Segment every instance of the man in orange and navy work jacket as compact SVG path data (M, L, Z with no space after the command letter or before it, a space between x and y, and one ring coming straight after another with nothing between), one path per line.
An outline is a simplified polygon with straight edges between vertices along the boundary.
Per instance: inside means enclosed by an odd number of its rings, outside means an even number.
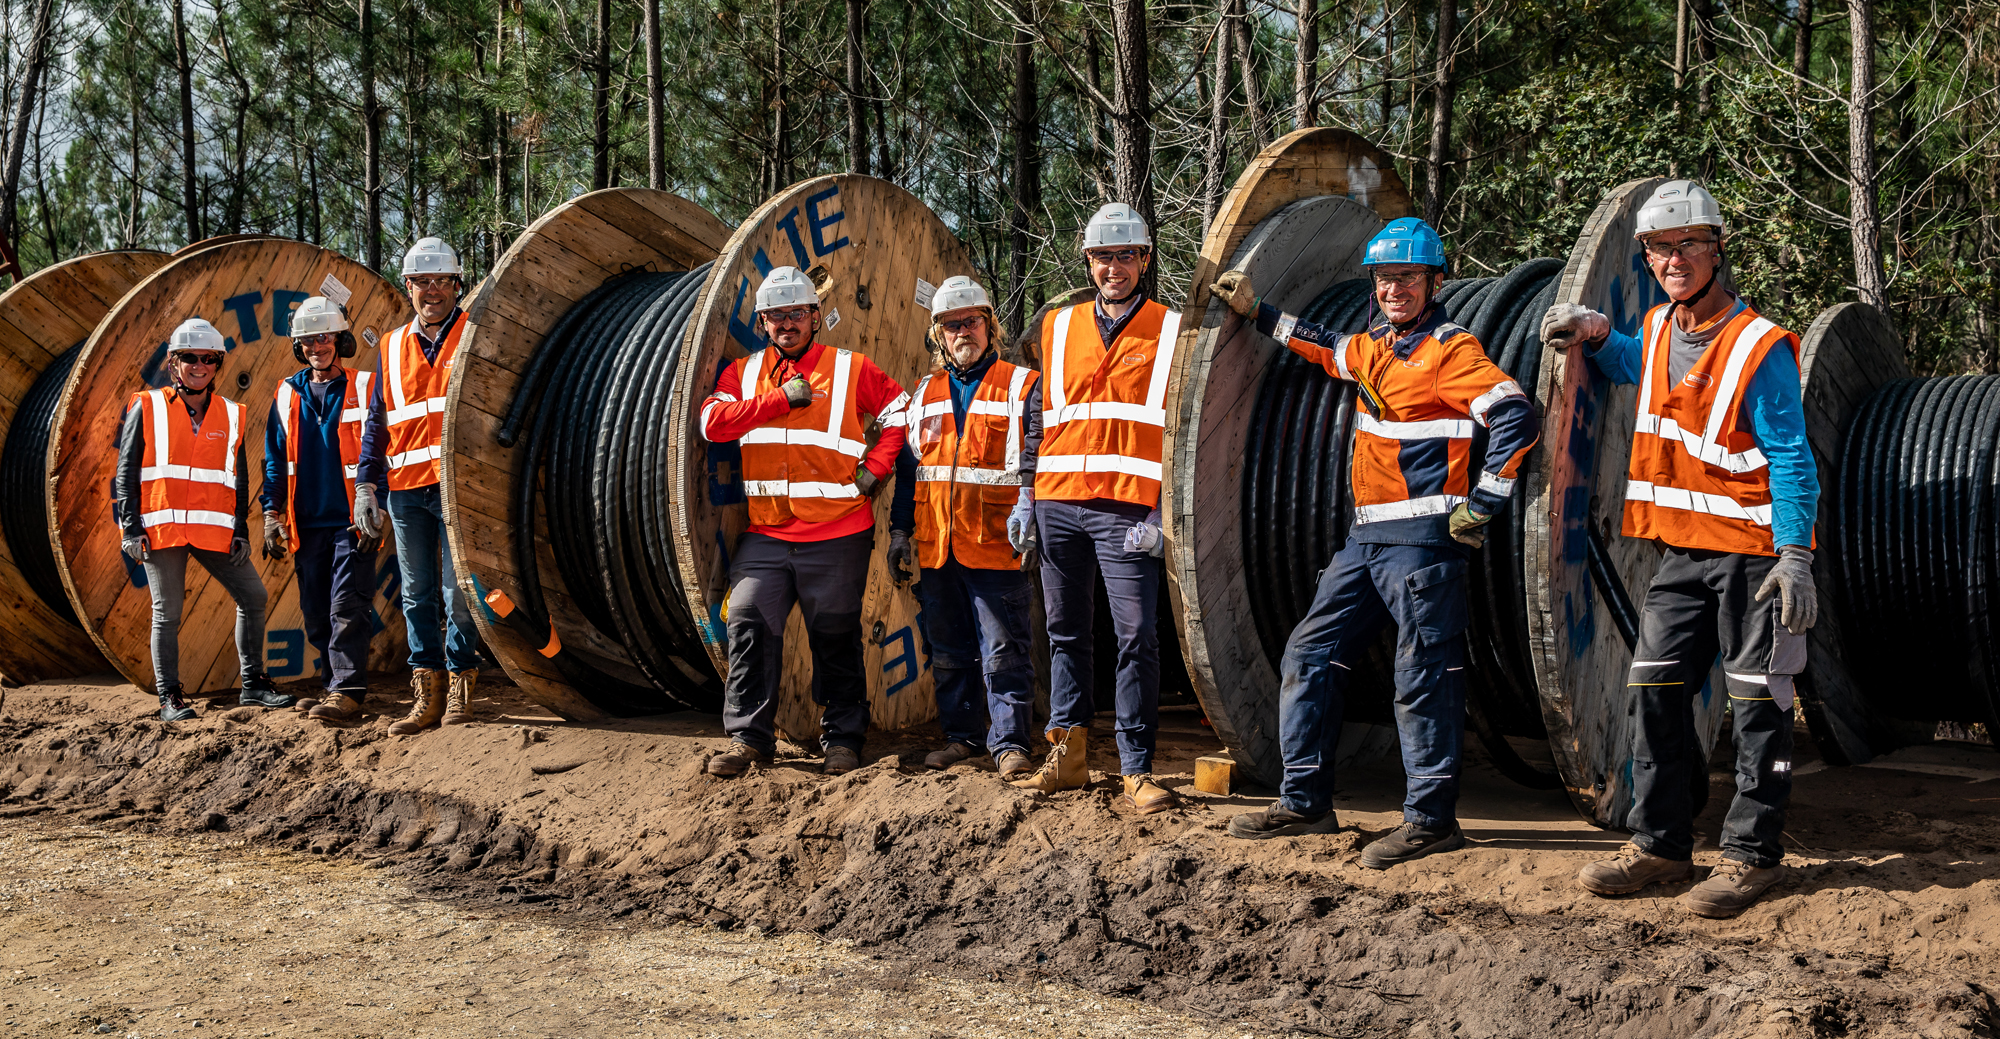
M904 444L904 410L908 398L900 386L866 356L818 344L820 300L808 276L794 267L777 267L766 276L756 293L756 313L770 346L727 365L701 409L701 434L712 443L739 442L750 523L731 561L726 617L729 662L723 722L733 745L709 760L708 773L728 777L771 760L776 747L775 716L784 666L784 631L794 603L801 606L810 642L815 702L822 706L823 771L833 776L856 769L870 718L860 615L872 551L875 519L870 498ZM866 423L872 416L883 428L872 450L866 445Z
M985 289L968 276L946 278L933 293L930 339L940 351L940 366L918 382L905 417L906 447L899 455L887 561L898 584L908 580L913 561L922 571L916 590L922 603L940 721L947 745L924 759L928 768L942 769L989 752L1003 780L1024 777L1032 768L1028 754L1033 703L1033 669L1029 654L1032 583L1022 571L1033 554L1033 482L1041 429L1039 373L999 359L994 345L1002 334Z
M1588 355L1591 366L1615 381L1640 385L1624 511L1624 536L1653 539L1664 553L1646 595L1627 687L1639 714L1633 756L1632 840L1616 858L1590 863L1579 874L1579 885L1598 895L1620 895L1691 878L1694 840L1690 769L1702 767L1691 707L1720 655L1735 732L1737 792L1722 825L1722 863L1682 898L1689 910L1705 917L1737 916L1782 877L1784 811L1790 794L1795 679L1807 662L1807 631L1816 620L1817 602L1811 566L1819 488L1816 466L1807 441L1801 397L1798 337L1760 315L1721 283L1724 222L1718 202L1697 183L1669 180L1639 209L1636 228L1649 268L1671 301L1651 309L1641 324L1643 340L1613 330L1605 315L1574 304L1558 304L1544 317L1543 338L1555 347L1601 341Z
M1351 476L1356 515L1347 541L1321 575L1314 602L1289 639L1282 660L1280 736L1285 769L1279 802L1263 812L1237 815L1228 828L1233 836L1255 839L1335 830L1333 759L1340 731L1346 675L1386 622L1396 625L1395 710L1407 783L1403 827L1363 848L1361 865L1379 869L1464 845L1455 814L1465 713L1463 632L1468 621L1466 546L1483 545L1486 524L1510 501L1520 463L1539 436L1535 408L1519 386L1487 358L1481 344L1436 302L1445 262L1441 238L1425 221L1401 217L1369 241L1364 261L1382 317L1365 333L1345 336L1310 325L1255 299L1246 274L1231 271L1212 290L1264 332L1335 377L1359 384ZM1475 482L1474 433L1483 425L1488 437Z

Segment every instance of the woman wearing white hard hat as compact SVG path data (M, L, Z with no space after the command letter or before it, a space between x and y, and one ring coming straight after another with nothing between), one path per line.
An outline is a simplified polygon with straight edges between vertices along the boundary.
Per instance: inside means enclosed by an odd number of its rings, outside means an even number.
M243 406L216 393L213 385L227 352L223 336L206 320L191 317L176 328L169 339L167 365L171 386L135 393L123 419L113 493L124 553L144 568L152 601L151 647L162 720L179 722L197 716L185 697L178 670L178 635L185 595L185 573L190 556L227 590L237 605L235 634L241 670L240 704L270 708L290 706L295 698L278 692L262 670L267 592L251 562L248 537L249 475L243 433L247 426Z
M1579 884L1597 895L1618 895L1691 878L1694 843L1690 770L1702 768L1690 707L1719 654L1724 668L1735 733L1737 792L1722 825L1722 864L1682 899L1691 911L1708 918L1737 916L1783 876L1781 832L1790 790L1796 680L1807 660L1806 634L1818 612L1811 566L1819 485L1803 422L1798 337L1763 317L1723 285L1724 223L1718 202L1697 183L1671 180L1658 189L1638 213L1637 232L1652 273L1671 300L1648 311L1634 336L1613 328L1605 314L1561 303L1544 316L1543 339L1559 349L1597 341L1588 359L1604 376L1640 387L1624 509L1623 535L1655 541L1665 552L1645 599L1628 687L1637 707L1630 842L1619 857L1589 864L1579 874Z
M356 530L353 505L359 485L381 486L387 473L383 443L366 441L364 419L373 395L375 372L349 370L341 360L355 356L358 347L343 307L317 295L304 301L289 317L294 356L306 366L279 384L266 422L264 480L260 497L264 522L263 548L266 558L293 558L306 638L325 660L326 698L311 708L311 716L326 722L358 721L367 688L367 661L372 633L375 557L381 539Z
M1032 585L1024 571L1034 558L1033 487L1036 454L1041 438L1040 373L1000 360L995 347L1001 335L987 291L968 276L945 278L933 294L930 340L938 349L940 364L918 382L905 415L906 444L898 457L888 561L897 584L909 582L912 563L922 570L916 590L923 605L940 723L948 744L925 759L927 767L938 770L989 753L1003 779L1023 778L1032 770L1029 753L1033 703L1030 618Z

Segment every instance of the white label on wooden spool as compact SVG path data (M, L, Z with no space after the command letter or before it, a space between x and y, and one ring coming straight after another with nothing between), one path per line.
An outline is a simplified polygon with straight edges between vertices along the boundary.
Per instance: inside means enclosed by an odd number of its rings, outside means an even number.
M837 327L840 321L840 315L837 309L832 309L829 314L824 324L825 330L830 331Z
M372 326L363 329L363 337L371 347L375 347L379 346L379 333Z
M919 277L916 282L915 301L920 308L927 310L931 307L936 286Z
M349 289L333 275L327 274L319 286L320 294L341 307L345 307L348 303L351 293ZM372 345L375 340L370 339Z

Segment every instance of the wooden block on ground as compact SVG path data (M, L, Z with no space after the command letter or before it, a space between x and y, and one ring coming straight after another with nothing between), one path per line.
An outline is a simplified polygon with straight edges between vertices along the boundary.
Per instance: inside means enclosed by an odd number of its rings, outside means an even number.
M1229 758L1217 757L1201 757L1196 760L1194 784L1197 790L1206 793L1225 796L1231 793L1235 766L1235 762Z

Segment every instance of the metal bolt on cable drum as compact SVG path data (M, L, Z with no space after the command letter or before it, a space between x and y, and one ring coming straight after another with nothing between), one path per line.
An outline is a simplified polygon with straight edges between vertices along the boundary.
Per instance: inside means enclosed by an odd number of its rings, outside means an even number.
M1241 499L1245 578L1250 588L1253 620L1265 654L1276 670L1289 634L1310 607L1320 574L1346 540L1350 526L1349 469L1354 436L1355 386L1332 378L1317 366L1285 350L1275 359L1261 385L1247 440ZM1543 788L1559 785L1558 777L1523 760L1505 737L1539 738L1546 737L1528 646L1523 574L1524 486L1517 486L1512 504L1492 524L1487 548L1473 553L1469 591L1472 598L1468 695L1472 723L1502 771L1520 783ZM1528 260L1498 277L1446 281L1438 298L1454 321L1472 331L1497 365L1532 395L1541 361L1540 318L1553 301L1563 263L1545 258ZM1373 313L1371 285L1357 278L1327 287L1299 316L1341 334L1365 331ZM1393 643L1375 645L1356 675L1350 693L1360 714L1387 717L1393 686ZM1486 445L1482 428L1471 447L1475 466Z
M499 433L500 443L525 447L528 478L516 481L512 520L522 535L513 542L523 608L535 627L549 629L534 538L538 499L547 518L547 540L561 578L584 617L606 637L624 646L650 688L597 668L576 653L551 656L572 686L590 689L595 702L616 714L654 713L660 693L697 710L719 710L722 687L691 618L675 557L668 513L668 422L687 325L710 265L683 272L634 271L608 281L565 313L534 353Z
M67 381L84 344L79 343L57 357L34 381L15 415L0 455L0 527L15 555L15 562L33 591L52 611L74 624L77 618L61 580L48 534L47 459L51 422Z

